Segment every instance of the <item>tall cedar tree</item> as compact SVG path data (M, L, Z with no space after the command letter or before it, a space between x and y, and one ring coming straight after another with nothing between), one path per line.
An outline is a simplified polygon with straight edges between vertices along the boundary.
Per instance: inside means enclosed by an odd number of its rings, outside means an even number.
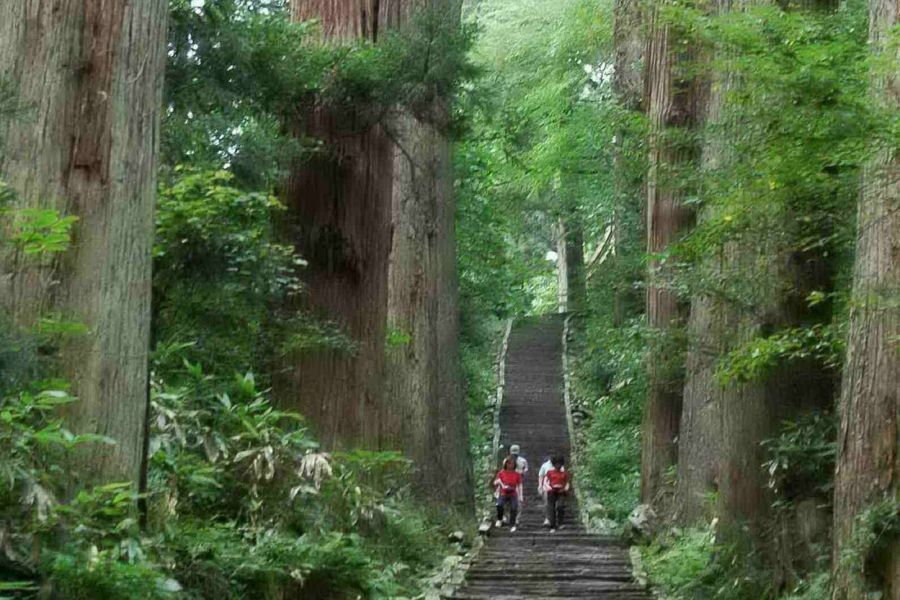
M798 250L796 215L802 215L802 208L794 209L779 231L752 227L723 243L720 251L707 253L699 268L705 280L733 285L743 281L752 282L753 309L737 304L727 289L701 290L693 295L688 326L688 351L679 446L677 500L680 519L687 524L709 518L712 509L727 530L736 530L748 523L758 541L766 534L772 499L767 474L761 466L765 459L763 441L777 436L781 424L804 413L827 408L833 395L833 379L823 365L814 360L802 360L775 368L760 379L723 385L715 376L720 357L761 335L823 318L808 307L806 299L813 291L831 289L831 266L823 252ZM714 70L706 118L707 130L702 149L702 169L714 179L725 173L727 182L703 190L710 199L700 216L701 224L721 218L721 208L715 200L733 193L729 186L741 185L728 178L729 168L739 158L733 153L742 132L735 120L729 97L735 84L731 73ZM734 49L718 45L712 49L711 64L725 63ZM744 9L745 4L724 0L712 7L719 14ZM818 3L810 8L829 9L829 3ZM711 506L707 498L716 493L717 505Z
M116 445L93 444L77 452L78 473L91 474L84 484L114 480L139 481L147 406L153 216L165 48L167 0L100 1L60 0L51 4L41 0L21 0L0 6L0 75L13 82L23 112L4 126L0 148L0 174L17 194L13 209L52 209L77 218L70 250L51 264L40 263L15 250L0 257L0 300L19 326L30 327L38 317L55 315L82 324L87 331L64 342L59 361L78 401L67 409L66 423L76 433L100 434L116 439Z
M644 95L641 65L646 47L643 39L641 3L637 0L616 0L614 6L614 68L613 87L617 100L625 111L634 112L642 110ZM629 240L628 235L633 235L626 223L625 213L631 210L638 211L643 202L644 188L644 178L634 176L630 167L626 147L634 141L625 138L633 134L624 126L617 133L613 151L614 187L614 200L613 241L616 260L623 260ZM628 315L633 286L632 280L618 282L614 298L613 316L615 325L622 325Z
M694 52L688 44L686 52L682 32L661 14L662 3L652 3L647 12L648 45L646 52L645 81L650 127L650 150L646 200L647 251L651 255L646 300L647 324L657 332L647 357L648 387L642 430L641 475L641 501L655 505L666 488L665 481L668 472L676 463L676 444L682 404L682 383L679 366L670 343L660 343L685 321L685 311L676 294L666 283L667 267L657 256L665 252L690 226L693 216L684 203L686 191L681 177L696 159L696 149L691 137L703 114L703 92L700 80L689 68L694 59Z
M444 99L435 96L425 111L428 120L401 108L374 117L365 107L317 108L298 128L298 133L325 140L326 150L311 162L295 169L286 188L292 239L309 263L306 276L310 308L344 327L357 347L351 353L339 351L292 356L288 372L278 384L281 402L307 415L326 447L362 447L403 450L419 467L418 487L430 496L468 508L471 501L471 471L465 403L458 370L458 343L456 259L450 145L444 134L448 112ZM442 17L459 21L459 9L454 2L317 0L297 0L292 9L294 20L318 19L325 41L346 42L361 39L376 42L389 31L407 26L414 15L424 10L441 11Z
M834 506L834 544L833 559L835 600L862 600L879 591L885 600L900 600L900 546L896 508L900 500L900 377L900 308L897 301L900 296L900 158L896 147L888 145L880 150L865 171L858 209L858 231L848 349L843 375ZM891 45L889 34L900 23L900 4L895 0L870 0L869 5L871 46L877 59L871 85L872 100L891 113L900 110L900 79L896 70L900 55L895 36ZM893 509L893 524L873 522L862 517L875 509L879 504ZM883 528L882 538L876 547L865 548L866 527Z
M572 208L559 217L557 228L557 259L559 306L561 312L578 312L583 309L586 295L583 228L576 208Z

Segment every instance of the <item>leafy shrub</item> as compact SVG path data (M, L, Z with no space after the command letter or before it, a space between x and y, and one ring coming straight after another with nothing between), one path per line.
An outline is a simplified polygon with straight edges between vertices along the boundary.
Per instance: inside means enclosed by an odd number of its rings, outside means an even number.
M734 382L742 383L762 379L774 368L795 361L806 359L814 359L830 369L839 369L843 359L844 345L843 334L831 325L817 324L807 328L794 328L769 336L755 338L746 344L732 351L721 360L716 375L722 385L727 385Z
M640 429L644 394L646 389L644 370L644 330L640 321L633 321L624 327L612 327L608 323L609 314L603 313L588 318L585 330L585 345L578 353L574 371L577 409L587 414L587 422L581 426L582 468L579 479L606 508L606 517L622 522L638 503L640 473Z
M284 339L293 333L277 326L277 315L272 309L302 289L296 271L303 263L291 246L277 243L273 222L273 215L284 208L271 194L244 192L233 185L233 175L227 172L183 169L160 193L157 212L157 232L154 250L154 298L157 338L162 347L190 340L190 344L181 347L174 363L164 362L169 354L160 354L157 364L162 371L181 368L180 358L203 364L222 376L230 377L235 370L245 369L253 356L258 361L271 354L278 345L276 332Z
M765 440L762 443L766 450L767 460L763 465L769 473L769 485L779 496L779 502L791 501L814 494L823 497L829 497L833 486L834 468L836 456L836 426L833 414L813 413L792 421L783 423L781 434L776 438Z
M175 600L183 597L179 592L182 586L170 579L160 570L141 562L133 563L125 562L109 557L99 557L86 562L71 554L59 553L53 556L48 568L47 577L57 597L69 600L96 600L100 598L107 600Z
M831 598L832 594L831 589L830 572L812 574L808 579L800 583L784 597L784 600L817 600Z
M714 562L714 554L716 550L715 531L711 529L692 529L669 541L669 546L659 541L649 548L645 564L652 583L672 594L677 598L692 598L694 593L703 586L703 578L707 576Z
M165 520L173 502L181 504L179 510L186 515L221 511L256 522L264 510L270 513L278 507L290 510L289 489L299 480L296 474L299 458L318 446L306 433L299 415L274 409L265 391L258 390L252 373L235 376L231 383L217 384L204 374L200 366L185 361L186 376L178 387L168 387L158 379L153 382L151 406L153 410L150 447L151 489L157 496L158 519Z
M707 527L673 531L669 535L658 538L646 550L645 565L650 582L672 600L758 600L774 597L775 592L772 588L771 579L761 567L759 557L752 546L736 542L727 544L717 541L716 520Z
M37 590L37 581L42 574L52 588L66 598L126 598L137 590L144 590L142 598L163 598L164 587L157 593L152 591L166 579L163 572L144 562L144 550L135 509L136 496L131 482L112 483L74 492L66 487L69 477L65 471L67 454L81 444L110 443L109 439L94 435L75 435L65 428L58 412L60 407L75 401L58 381L53 386L4 394L0 400L0 536L3 540L0 557L3 567L0 577L19 579L19 583L7 583L7 589L26 593Z

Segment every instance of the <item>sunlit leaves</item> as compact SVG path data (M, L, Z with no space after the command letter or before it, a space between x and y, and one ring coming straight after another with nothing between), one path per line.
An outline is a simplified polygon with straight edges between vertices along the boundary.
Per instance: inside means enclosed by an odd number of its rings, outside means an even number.
M805 359L814 359L832 369L839 369L842 362L845 342L842 332L831 325L816 324L810 327L792 328L767 337L757 337L726 355L720 362L716 374L721 384L740 383L762 379L775 368L790 362Z

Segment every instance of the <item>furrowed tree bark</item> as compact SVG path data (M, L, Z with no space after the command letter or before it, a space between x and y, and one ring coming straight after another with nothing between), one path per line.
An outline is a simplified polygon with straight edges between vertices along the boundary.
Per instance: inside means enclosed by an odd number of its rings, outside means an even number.
M275 382L276 395L281 403L302 413L311 423L325 448L345 449L358 445L379 448L384 418L381 400L383 394L384 342L386 331L387 274L390 245L391 199L393 168L393 145L383 127L367 123L364 115L318 107L299 125L299 134L324 141L323 153L294 169L286 184L289 237L308 264L304 276L307 291L306 308L316 317L338 325L350 339L352 348L302 350L290 356L286 371ZM295 0L290 4L294 21L317 20L324 41L339 43L376 38L379 24L375 0L352 2L336 0Z
M666 475L675 464L677 455L676 443L680 421L683 384L677 346L672 335L684 322L685 312L676 294L666 285L667 266L653 256L663 252L682 235L692 222L691 212L683 205L684 184L680 179L696 158L696 147L689 138L701 114L701 97L698 79L686 69L695 58L680 43L680 33L670 24L662 21L657 4L647 10L649 39L646 55L645 82L651 131L646 213L647 251L651 256L646 301L648 325L656 331L647 356L648 388L642 427L641 480L641 502L659 505L661 495L668 490Z
M726 396L735 389L726 390L715 378L718 361L732 348L739 321L738 311L713 292L692 295L688 323L685 385L679 434L678 477L676 487L676 509L679 522L687 524L710 520L719 508L710 502L712 495L718 493L723 460L723 409ZM729 74L716 71L712 74L705 122L708 128L703 143L701 169L708 172L718 170L728 159L727 135L734 132L728 130L723 111L730 83ZM704 260L700 267L704 274L714 281L720 281L740 249L731 244ZM717 0L711 12L722 14L731 10L732 0ZM698 216L701 221L715 217L716 208L709 207ZM713 51L711 63L722 50L716 47Z
M376 124L358 123L332 109L320 108L307 124L304 133L325 140L331 154L297 169L287 189L293 222L293 237L300 252L310 263L307 276L308 299L313 311L345 327L356 346L356 352L309 352L293 356L288 375L277 387L281 402L307 415L326 447L360 447L403 451L417 466L416 484L423 494L470 510L472 477L468 448L467 412L458 368L455 216L449 143L439 121L448 111L437 98L431 112L437 122L426 122L399 106ZM460 18L450 3L403 1L297 0L293 5L294 19L319 18L326 40L345 41L364 36L374 42L387 29L405 27L415 10L446 10L449 18Z
M828 534L812 525L799 528L799 519L806 519L807 524L824 521L827 498L816 498L801 507L803 497L794 498L790 508L772 512L773 495L763 464L767 457L762 441L777 436L782 423L810 411L827 409L832 395L832 377L813 359L777 367L757 380L724 384L716 376L721 358L755 338L822 318L811 313L804 300L812 290L830 290L830 273L823 257L793 251L791 222L770 227L751 227L722 242L720 249L700 264L701 280L708 282L692 299L688 328L687 370L680 432L676 504L680 523L687 525L719 517L721 538L744 537L748 530L780 579L794 567L808 568L815 560L815 544ZM731 166L741 158L733 150L742 133L727 99L733 87L740 84L733 74L719 70L712 73L702 163L711 180L703 194L709 199L699 219L715 221L736 208L716 201L732 195ZM717 14L744 9L750 3L720 0L712 7ZM733 49L714 47L711 65L726 62Z
M629 147L635 143L634 133L626 123L617 132L613 151L615 203L613 225L613 247L614 265L625 278L624 282L618 281L613 300L613 321L615 325L622 325L631 313L636 312L634 306L644 304L635 292L636 287L631 273L625 273L623 260L640 242L640 226L636 227L628 222L629 215L640 215L645 193L643 173L632 163L634 159L629 156ZM628 113L635 113L642 110L643 92L643 76L641 65L645 50L645 43L643 38L641 3L636 0L616 0L614 7L614 38L615 64L613 80L613 89L623 113L620 118L627 118Z
M443 499L466 510L471 508L472 474L468 443L468 418L458 364L458 293L456 276L455 199L453 194L450 144L440 129L441 123L427 123L406 112L394 118L391 125L397 146L394 157L393 238L389 268L388 327L396 341L387 345L387 401L397 403L401 420L395 430L395 444L406 444L406 450L419 466L420 476L418 483L424 492L442 489ZM447 115L439 99L432 112L437 115ZM447 10L448 6L435 5L432 9ZM458 18L458 8L451 18Z
M0 258L0 301L19 326L30 327L38 316L59 313L65 319L82 323L88 331L62 344L60 363L78 401L66 409L66 426L78 433L100 434L116 439L116 446L93 444L81 447L75 454L72 488L120 479L138 484L142 458L147 394L153 218L165 48L167 4L164 0L135 0L131 2L64 0L50 3L39 0L21 0L0 6L0 75L12 81L24 113L3 125L0 134L0 174L18 194L15 208L53 209L77 218L70 248L51 265L39 265L13 250Z
M900 600L900 540L895 529L875 548L860 547L861 515L879 504L896 507L900 499L900 317L900 171L900 158L895 147L885 146L865 169L858 210L858 228L849 340L842 385L834 507L833 583L835 600L859 600L872 597L879 591L885 600ZM896 74L900 56L896 44L888 45L888 34L900 21L900 4L895 0L869 0L870 42L876 58L871 89L872 98L886 111L900 111L900 77Z

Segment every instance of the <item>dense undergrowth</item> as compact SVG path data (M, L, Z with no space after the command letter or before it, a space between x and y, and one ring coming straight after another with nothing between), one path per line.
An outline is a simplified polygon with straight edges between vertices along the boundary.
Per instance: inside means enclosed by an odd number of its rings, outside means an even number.
M834 380L844 358L855 225L854 208L870 139L896 139L897 121L869 104L866 11L858 0L845 1L828 13L770 5L716 18L692 1L668 3L660 15L716 63L690 65L689 76L729 73L728 121L738 126L716 162L687 164L674 176L697 226L660 256L646 256L643 208L648 155L646 118L614 91L613 3L603 0L485 0L466 4L462 29L433 14L421 14L404 32L386 34L379 43L317 44L315 24L291 24L284 3L255 0L172 0L153 281L153 348L146 480L139 489L116 483L75 491L63 485L70 458L83 445L116 441L69 433L62 415L74 401L56 363L69 338L85 330L59 313L43 315L35 329L19 330L4 314L0 336L0 598L126 599L399 598L420 596L443 557L461 549L445 535L461 526L453 515L438 514L416 502L409 487L416 467L395 453L323 453L302 415L277 410L268 391L280 358L288 352L355 349L338 326L286 308L302 293L303 258L278 237L284 208L275 196L289 166L329 151L319 140L295 137L296 126L318 105L352 112L362 128L386 123L397 110L409 111L456 137L455 176L461 312L461 359L466 385L478 499L495 460L492 438L497 344L505 318L557 310L562 225L581 229L585 295L573 318L570 349L578 454L575 475L593 525L623 531L639 501L641 422L647 388L646 349L663 343L673 370L683 370L688 337L684 322L661 333L647 328L643 305L648 260L668 265L659 282L686 306L700 297L727 313L764 323L743 340L724 340L715 368L719 386L766 382L777 371L811 364ZM677 600L816 600L829 597L831 503L836 448L833 397L822 397L815 409L785 421L763 446L768 516L765 523L723 523L716 515L719 497L708 493L709 519L688 523L664 514L641 542L644 568L657 591ZM0 214L11 223L0 252L19 252L45 267L65 256L73 221L52 211L9 211L14 192L0 183ZM857 541L845 557L859 571L900 528L897 503L886 501L867 510L856 525ZM785 293L758 247L817 268L790 307L802 316L789 324L769 310L772 298ZM695 153L703 137L721 136L721 123L703 130L666 132ZM0 120L21 117L12 88L0 78ZM432 114L435 98L452 101L452 116ZM745 262L729 261L739 248L752 257Z
M609 519L621 525L638 503L640 442L640 428L644 394L642 323L637 319L627 327L616 328L602 317L587 318L584 336L586 340L602 340L601 344L587 342L581 349L575 344L570 348L576 358L573 370L573 402L578 420L579 481L588 498L597 501L587 505L590 520Z
M340 46L316 44L315 24L290 24L284 3L213 0L202 2L173 1L171 5L163 148L154 250L152 356L146 478L139 489L126 482L73 491L65 485L79 474L68 472L68 458L84 444L115 444L115 440L74 435L65 428L64 407L77 401L58 377L60 349L84 328L57 315L45 315L37 329L23 330L6 321L0 324L0 474L0 597L81 599L410 598L423 594L444 556L461 549L447 534L466 527L458 517L420 503L410 491L416 465L392 452L324 453L301 415L276 409L269 390L275 364L289 351L354 350L339 327L284 308L304 292L300 277L305 262L278 235L282 206L273 195L289 164L329 150L316 140L294 141L288 129L316 106L355 107L361 127L371 127L401 107L428 121L434 97L450 99L471 71L464 56L472 33L434 14L422 13L403 34L388 34L378 45L364 41ZM25 253L42 265L61 259L68 245L72 220L50 211L3 213L15 223L1 251ZM489 333L464 348L471 397L484 403L492 363ZM24 118L4 85L2 118ZM457 123L443 119L438 125L451 132ZM16 192L3 187L4 201Z
M409 490L412 465L398 454L359 451L335 454L322 453L300 415L274 409L267 389L264 357L278 349L264 304L299 290L292 252L274 243L268 213L278 208L273 199L231 188L225 174L188 173L163 192L159 206L157 248L157 342L152 371L147 484L139 493L128 482L72 492L64 486L67 456L81 445L116 441L69 434L57 409L78 399L69 396L65 382L54 379L56 351L79 328L44 325L46 333L20 332L7 325L3 334L6 347L0 377L4 488L2 493L3 591L15 598L49 594L61 598L275 598L287 593L310 598L403 597L419 594L429 573L451 549L443 540L453 523L417 505ZM67 235L65 228L38 227L35 221L30 239L36 260L43 260L52 235ZM63 253L65 242L52 247Z
M471 11L485 22L485 37L474 52L493 90L488 113L471 112L472 139L463 145L468 189L483 191L498 210L484 210L495 221L494 256L512 252L527 271L515 279L531 296L531 304L518 310L555 311L556 280L540 267L560 261L558 223L582 228L586 295L571 323L570 353L578 448L577 477L592 524L611 529L629 529L628 516L639 503L641 424L647 387L646 348L656 346L674 382L684 379L687 350L710 352L687 332L688 305L702 299L717 314L758 324L745 338L714 340L723 348L714 365L716 386L761 385L792 370L815 369L831 387L761 439L766 518L754 524L716 519L722 500L710 490L706 519L685 524L675 515L659 515L643 544L644 566L657 590L671 598L749 600L827 598L830 594L832 498L836 449L835 385L845 353L857 199L861 172L874 139L896 147L896 115L884 113L869 101L869 77L885 67L869 61L865 5L854 0L812 11L790 6L763 6L717 16L706 5L684 2L666 3L660 14L697 52L678 74L714 86L728 86L719 120L690 130L673 126L663 135L694 159L658 177L682 195L693 222L687 233L660 255L646 255L647 107L629 103L612 84L615 57L609 3L572 0L548 5L524 0L514 3L480 2ZM685 318L663 332L649 329L644 318L645 276L650 259L664 265L655 284L676 294ZM894 530L891 503L856 524L862 540L844 556L861 572ZM493 265L480 271L500 282L518 272ZM804 264L793 279L778 279L782 265ZM674 468L667 476L671 496L678 476ZM783 256L774 266L765 253Z

